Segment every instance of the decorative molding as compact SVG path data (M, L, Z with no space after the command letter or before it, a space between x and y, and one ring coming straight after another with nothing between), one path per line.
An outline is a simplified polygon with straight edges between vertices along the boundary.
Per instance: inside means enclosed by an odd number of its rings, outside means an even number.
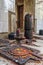
M24 3L18 3L17 5L22 6L20 5L24 5Z
M16 15L15 12L9 11L8 12L10 13Z

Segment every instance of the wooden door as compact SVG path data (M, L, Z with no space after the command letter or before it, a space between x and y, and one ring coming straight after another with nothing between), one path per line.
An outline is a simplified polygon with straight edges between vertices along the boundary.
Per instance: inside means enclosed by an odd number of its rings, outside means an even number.
M23 5L19 6L18 7L18 26L19 28L23 28Z

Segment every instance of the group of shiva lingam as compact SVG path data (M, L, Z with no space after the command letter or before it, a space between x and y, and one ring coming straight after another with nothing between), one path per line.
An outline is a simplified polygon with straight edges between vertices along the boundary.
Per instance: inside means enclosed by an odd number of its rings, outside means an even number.
M32 44L32 41L36 41L34 37L33 39L33 31L32 27L33 29L32 25L33 27L32 22L32 15L31 14L27 14L26 13L25 18L24 31L24 36L26 40L26 43L31 42ZM20 28L18 28L16 32L17 36L19 36L20 30Z

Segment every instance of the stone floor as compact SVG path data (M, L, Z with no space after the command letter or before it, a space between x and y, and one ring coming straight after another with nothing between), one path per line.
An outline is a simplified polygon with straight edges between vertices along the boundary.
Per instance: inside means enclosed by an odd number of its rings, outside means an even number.
M36 42L34 42L32 43L38 46L28 45L26 45L25 43L25 46L30 47L36 49L40 51L40 54L43 54L43 40L41 40L37 39ZM23 45L24 47L24 44L22 44Z
M39 50L41 55L43 55L43 40L38 40L37 38L36 42L34 42L32 43L37 45L39 46L35 46L27 45L25 44L25 46L29 47ZM13 62L0 56L0 65L18 65ZM30 62L28 62L24 65L43 65L43 61L40 61L40 63L38 62L39 63L33 62L28 63ZM24 44L21 45L23 45L24 47Z

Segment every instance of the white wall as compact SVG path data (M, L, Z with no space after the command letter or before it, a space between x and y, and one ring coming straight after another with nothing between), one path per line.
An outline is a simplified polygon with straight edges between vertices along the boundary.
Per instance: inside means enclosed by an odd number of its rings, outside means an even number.
M5 13L5 5L4 0L0 0L0 32L8 32L8 15L6 11Z
M0 32L8 32L8 10L13 11L15 11L15 0L0 0Z
M41 0L37 1L35 6L35 18L36 18L36 33L39 33L40 28L41 30L43 30L43 2L40 2ZM40 2L40 3L39 2Z

